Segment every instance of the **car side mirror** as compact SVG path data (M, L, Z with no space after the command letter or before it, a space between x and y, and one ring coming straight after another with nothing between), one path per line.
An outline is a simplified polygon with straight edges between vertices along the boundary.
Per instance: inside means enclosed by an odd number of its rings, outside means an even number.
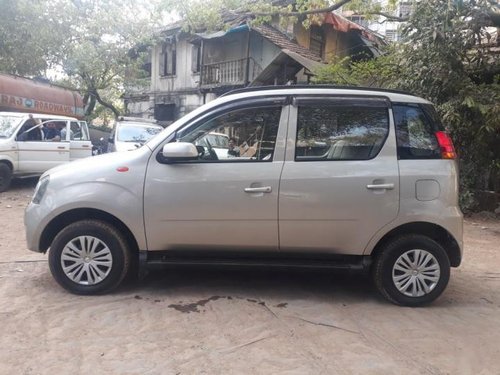
M113 137L109 137L108 140L109 143L113 144L114 142L114 138Z
M197 160L199 155L198 151L195 145L191 143L187 142L175 142L171 143L168 143L163 146L162 153L163 158L165 162L169 163L173 163L178 161L182 161Z

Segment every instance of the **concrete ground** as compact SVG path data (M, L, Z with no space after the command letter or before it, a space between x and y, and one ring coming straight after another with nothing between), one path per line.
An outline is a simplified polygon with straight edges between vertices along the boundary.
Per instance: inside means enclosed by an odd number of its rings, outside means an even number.
M403 308L392 305L378 295L369 279L358 276L313 272L200 269L179 269L156 272L143 281L127 284L110 295L85 297L72 295L60 288L50 275L46 255L29 252L26 248L22 217L35 185L35 180L16 181L11 190L0 195L0 374L336 374L500 374L500 223L477 218L465 220L465 258L461 267L453 270L448 288L436 302L426 308Z

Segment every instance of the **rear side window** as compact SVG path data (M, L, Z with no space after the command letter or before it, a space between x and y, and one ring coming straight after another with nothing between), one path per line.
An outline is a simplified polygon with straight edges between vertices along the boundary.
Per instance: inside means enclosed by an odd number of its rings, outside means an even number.
M340 105L320 104L299 105L298 116L295 161L339 160L366 160L374 158L379 152L388 134L389 126L388 111L386 107L378 107L358 105L351 105L347 103Z
M406 104L402 105L393 105L393 110L396 129L398 153L400 159L441 159L441 152L435 134L440 128L438 123L434 123L428 115L417 105Z

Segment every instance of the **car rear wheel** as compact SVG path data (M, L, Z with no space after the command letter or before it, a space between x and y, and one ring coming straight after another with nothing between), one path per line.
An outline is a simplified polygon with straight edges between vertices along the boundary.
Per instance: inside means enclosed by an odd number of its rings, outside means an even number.
M49 266L52 274L58 283L70 292L77 294L101 294L116 288L122 281L130 268L130 249L123 235L114 227L108 223L96 220L83 220L69 225L56 236L50 248L49 255Z
M0 164L0 192L3 192L7 190L10 186L12 179L12 171L10 167L6 164L2 162Z
M419 235L406 235L397 238L386 244L377 257L373 266L373 275L376 286L383 296L395 304L407 306L418 306L428 304L440 296L448 284L450 273L450 262L446 252L441 245L427 236Z

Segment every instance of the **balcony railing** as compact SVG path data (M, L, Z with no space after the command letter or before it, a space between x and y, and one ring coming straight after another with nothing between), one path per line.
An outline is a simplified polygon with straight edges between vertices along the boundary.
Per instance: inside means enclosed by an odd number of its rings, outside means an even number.
M203 65L202 71L201 84L202 87L214 87L240 85L243 85L253 80L263 69L251 58L242 58L244 59L233 60ZM247 75L247 64L248 66L248 78Z

